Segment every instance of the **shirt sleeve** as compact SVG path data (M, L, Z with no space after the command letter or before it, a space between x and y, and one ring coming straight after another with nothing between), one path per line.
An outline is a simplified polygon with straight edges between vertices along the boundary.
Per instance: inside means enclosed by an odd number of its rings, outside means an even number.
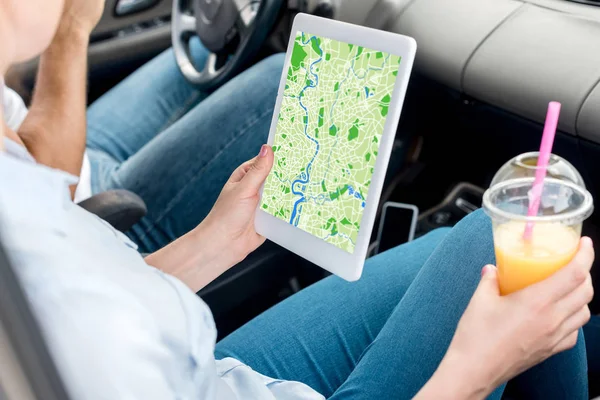
M3 97L4 118L7 125L11 130L17 131L28 114L28 110L21 97L13 90L4 85L0 89L3 90Z
M72 398L89 400L112 399L195 399L204 398L213 399L215 388L210 387L210 379L202 388L184 381L190 377L182 373L181 354L166 337L161 337L160 329L143 307L130 307L136 302L125 293L93 291L93 287L85 289L81 292L63 292L56 295L63 298L58 302L49 301L36 305L38 312L52 314L52 322L41 326L54 359ZM68 296L68 308L65 307L64 295Z

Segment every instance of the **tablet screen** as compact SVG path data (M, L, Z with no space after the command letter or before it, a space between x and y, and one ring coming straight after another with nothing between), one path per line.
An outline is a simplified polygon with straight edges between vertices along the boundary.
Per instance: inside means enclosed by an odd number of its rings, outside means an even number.
M350 253L354 251L364 210L369 200L369 188L401 58L395 55L298 31L295 38L273 145L275 159L273 168L265 183L261 206L264 211Z

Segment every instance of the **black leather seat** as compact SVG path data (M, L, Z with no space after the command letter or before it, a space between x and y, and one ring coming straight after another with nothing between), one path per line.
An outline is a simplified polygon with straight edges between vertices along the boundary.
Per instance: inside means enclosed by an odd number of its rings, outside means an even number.
M126 190L111 190L93 196L79 203L79 206L96 215L112 225L117 230L124 232L128 230L139 221L147 213L147 209L143 200L136 194Z

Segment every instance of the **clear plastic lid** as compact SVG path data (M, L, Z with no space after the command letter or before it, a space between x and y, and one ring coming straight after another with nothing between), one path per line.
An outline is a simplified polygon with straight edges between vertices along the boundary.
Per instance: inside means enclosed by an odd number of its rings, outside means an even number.
M527 177L506 180L491 187L484 193L483 204L484 211L497 222L519 221L540 223L545 222L559 222L569 226L579 224L589 217L593 211L593 200L591 194L584 188L574 183L563 179L545 178L538 214L534 216L528 216L529 205L532 200L531 191L535 178Z
M537 169L537 163L539 152L529 152L517 156L510 160L501 167L492 180L490 187L502 182L515 179L534 177ZM572 164L563 158L551 153L546 177L560 180L564 180L575 184L585 189L586 187L582 177Z

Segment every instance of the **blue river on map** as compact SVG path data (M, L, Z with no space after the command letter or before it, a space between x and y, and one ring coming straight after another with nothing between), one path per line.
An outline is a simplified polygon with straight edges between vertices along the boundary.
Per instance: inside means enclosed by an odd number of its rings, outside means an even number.
M322 61L323 57L323 51L316 36L312 36L308 40L304 41L304 35L302 35L302 44L306 45L314 39L320 52L320 57L310 65L308 71L312 76L297 97L300 106L306 113L304 124L304 133L306 137L316 145L315 153L299 177L292 181L291 186L292 193L296 196L301 196L294 203L293 209L289 223L294 226L298 226L303 203L307 201L305 193L306 187L309 183L311 170L313 164L320 151L320 146L319 141L308 134L308 123L309 113L307 108L302 102L302 98L306 90L317 86L319 81L319 76L313 71L313 67ZM346 186L348 194L361 201L361 206L363 209L366 205L365 200L359 192L354 189L350 184ZM382 70L383 66L380 68L368 68L362 77L357 75L354 69L354 59L348 73L352 72L358 79L364 79L370 70ZM330 200L324 193L311 199L321 203ZM369 89L365 87L366 97L374 94L369 93ZM349 77L347 75L342 83ZM387 62L388 56L383 65Z
M318 83L318 75L313 71L313 67L322 61L323 57L323 51L316 36L313 36L305 42L302 37L303 46L307 44L314 39L320 52L320 57L310 65L309 72L315 79L309 79L307 84L299 94L298 99L300 107L304 110L306 114L304 126L304 133L307 138L316 144L316 148L315 153L310 161L307 165L304 172L301 173L299 178L293 181L291 185L291 190L293 194L300 197L294 204L292 214L290 220L290 224L297 226L299 222L299 213L298 209L300 205L306 201L304 191L310 179L310 172L312 165L320 150L320 146L319 142L308 134L308 110L302 102L302 96L307 89L316 87ZM301 185L301 191L296 191L296 185Z

